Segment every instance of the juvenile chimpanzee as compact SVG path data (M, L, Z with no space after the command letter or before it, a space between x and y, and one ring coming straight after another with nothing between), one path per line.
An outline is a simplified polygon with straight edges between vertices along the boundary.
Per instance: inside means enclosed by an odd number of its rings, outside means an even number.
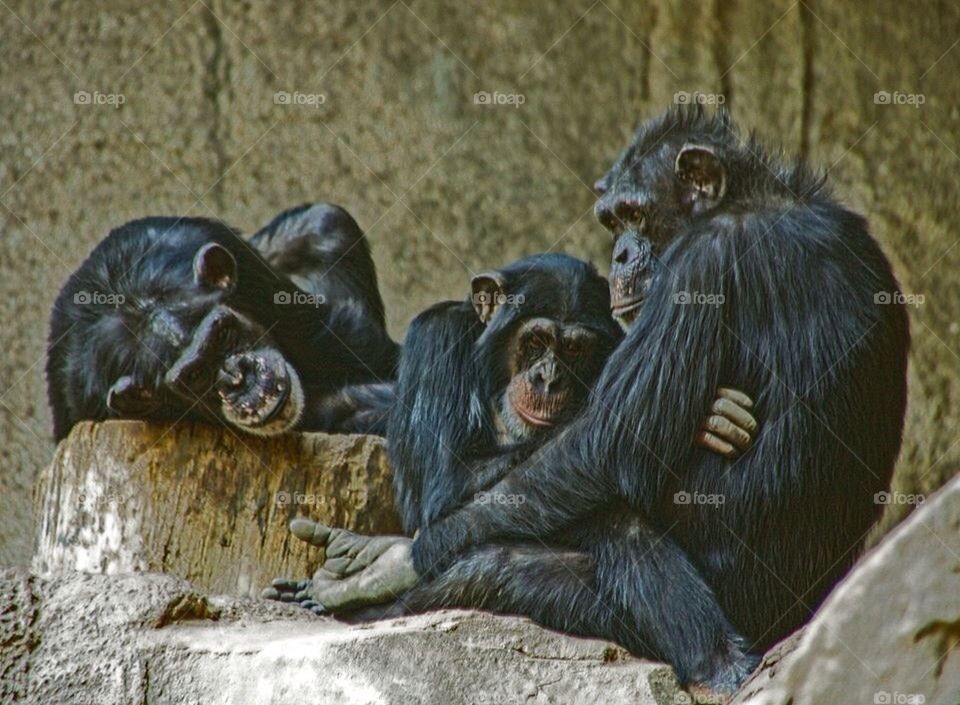
M52 313L47 374L55 437L59 441L78 420L117 417L174 420L185 418L223 420L244 431L264 435L297 429L383 432L399 348L386 333L383 307L368 246L355 220L340 207L318 203L284 211L247 242L221 221L199 218L152 217L133 221L113 230L69 279L57 299Z
M608 361L582 414L489 490L525 501L497 505L474 501L422 529L412 544L393 545L384 571L375 564L349 579L380 599L386 584L396 593L441 574L467 552L495 540L533 540L585 525L585 517L627 506L647 519L630 533L636 582L601 574L636 639L631 644L672 663L680 678L729 691L740 682L755 660L739 648L744 639L755 653L802 624L853 562L879 510L872 496L888 486L901 441L906 395L908 324L897 282L863 218L841 205L809 170L768 154L756 139L741 140L728 115L678 108L642 126L603 181L596 213L614 237L610 284L614 306L630 332ZM764 426L753 448L727 472L720 459L688 444L719 381L751 391ZM554 600L548 575L530 582L531 600ZM571 600L565 607L574 615L588 614L594 605Z
M611 315L607 283L589 264L567 256L554 254L527 257L502 269L475 276L469 301L441 303L422 313L410 326L402 353L397 385L397 402L387 428L396 499L408 534L425 528L465 502L479 496L495 504L523 500L485 492L516 464L525 459L575 416L621 334ZM435 579L423 581L386 609L364 610L363 617L400 614L444 607L474 607L530 616L545 625L585 635L611 638L628 643L621 632L631 627L618 616L614 599L600 592L598 574L630 574L634 569L631 532L644 529L642 518L624 507L585 516L582 525L544 537L545 543L487 545L471 553ZM333 610L341 614L350 608L355 586L342 578L360 571L390 549L397 537L364 537L301 520L292 525L298 536L327 546L327 561L312 582L279 580L264 595L276 599L296 599L316 611ZM731 390L721 390L721 402L708 424L732 445L715 448L727 454L733 446L747 447L755 422L744 407L751 402ZM570 612L569 605L593 602L589 614ZM323 605L311 598L317 589L324 593ZM708 448L716 447L701 437L700 442ZM333 595L331 586L344 588Z

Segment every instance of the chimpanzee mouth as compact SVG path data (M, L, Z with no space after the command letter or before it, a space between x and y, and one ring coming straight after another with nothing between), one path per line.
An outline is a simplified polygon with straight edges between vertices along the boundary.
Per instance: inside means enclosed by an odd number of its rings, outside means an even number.
M555 421L551 418L546 418L535 415L518 406L514 409L522 419L530 425L542 427L549 427L554 425Z
M611 306L611 312L614 317L621 318L636 312L644 303L646 298L645 294L625 302L618 302Z
M232 356L226 361L220 374L217 386L222 405L222 412L228 421L251 432L270 433L281 432L295 422L300 413L299 404L292 403L291 396L296 396L297 376L281 356L272 352L252 352Z

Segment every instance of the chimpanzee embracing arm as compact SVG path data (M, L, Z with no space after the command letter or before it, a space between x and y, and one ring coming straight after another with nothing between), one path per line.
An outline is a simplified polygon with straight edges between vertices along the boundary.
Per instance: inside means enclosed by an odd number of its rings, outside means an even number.
M693 231L675 241L662 257L662 272L627 337L610 357L583 413L555 438L489 490L494 495L522 497L524 501L501 505L475 500L441 520L423 528L413 545L413 559L418 574L429 576L441 571L466 547L501 537L540 537L567 526L578 517L620 496L642 510L649 510L670 483L684 484L680 475L693 453L703 453L690 444L721 380L726 358L723 305L686 305L684 293L699 292L729 296L732 233ZM605 458L630 458L630 468L613 467ZM632 416L621 416L619 410L632 410Z

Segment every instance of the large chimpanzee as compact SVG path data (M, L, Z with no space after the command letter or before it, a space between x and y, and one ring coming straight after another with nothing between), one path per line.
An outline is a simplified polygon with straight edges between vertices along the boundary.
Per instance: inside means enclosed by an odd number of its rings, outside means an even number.
M607 283L588 263L560 254L529 256L501 269L474 276L470 300L441 303L419 315L410 326L404 345L397 382L397 399L387 432L397 502L408 535L425 528L476 496L496 504L521 500L486 491L572 419L581 408L606 359L623 335L611 316ZM361 617L394 615L444 607L474 607L527 615L545 625L580 634L607 637L629 644L629 624L618 616L613 596L604 592L606 576L624 576L633 570L631 533L644 524L642 518L624 506L585 516L581 524L545 537L546 544L489 546L476 551L437 578L424 581L385 608L362 610ZM301 520L293 522L294 532L327 546L327 561L312 582L279 580L264 595L276 599L295 599L317 612L350 610L354 589L342 577L358 572L392 546L393 537L378 537L368 542L354 534ZM732 390L723 389L704 427L717 433L696 438L703 446L729 456L747 447L756 424L746 409L751 401ZM595 604L588 615L557 609L557 604L530 590L531 581L542 582L548 572L557 585L540 588L567 591ZM336 597L319 584L337 582L347 590ZM310 597L314 589L326 590L322 606Z
M727 114L678 109L644 125L602 181L596 212L614 238L610 279L613 302L630 332L605 367L582 414L489 491L525 500L497 505L473 501L422 529L415 540L398 542L348 581L375 602L456 568L465 551L478 551L496 540L536 540L583 524L585 517L626 505L643 515L647 523L630 531L633 582L613 580L615 606L647 653L672 663L681 679L730 691L754 662L739 644L757 653L802 623L851 564L878 512L872 496L888 486L901 441L906 395L908 321L891 268L861 217L839 204L809 171L769 155L755 138L742 141ZM720 458L691 446L688 440L720 381L752 392L764 426L753 448L726 472ZM595 605L564 587L553 570L527 578L530 597L576 615L588 615ZM519 567L530 559L520 553L513 558ZM322 603L326 595L319 589L310 597Z
M187 418L225 421L246 432L267 435L293 429L382 432L392 396L398 346L387 335L375 270L364 235L351 216L340 207L320 203L285 210L247 242L221 221L199 218L152 217L133 221L113 230L69 279L54 305L46 371L56 439L61 439L78 420L118 417L172 420Z

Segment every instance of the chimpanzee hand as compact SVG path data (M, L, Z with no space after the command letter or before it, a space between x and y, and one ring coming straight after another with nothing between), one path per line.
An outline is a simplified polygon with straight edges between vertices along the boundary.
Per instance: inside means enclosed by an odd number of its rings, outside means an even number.
M759 424L749 411L753 406L753 401L746 395L734 389L720 387L717 392L717 397L711 407L711 411L696 438L697 444L706 449L730 459L734 459L750 448Z
M291 580L279 578L261 593L263 598L296 603L318 614L322 614L393 601L416 584L418 577L414 569L410 551L412 540L401 536L365 536L341 529L332 528L306 519L295 519L290 524L290 531L300 539L313 545L326 548L326 560L310 580Z

